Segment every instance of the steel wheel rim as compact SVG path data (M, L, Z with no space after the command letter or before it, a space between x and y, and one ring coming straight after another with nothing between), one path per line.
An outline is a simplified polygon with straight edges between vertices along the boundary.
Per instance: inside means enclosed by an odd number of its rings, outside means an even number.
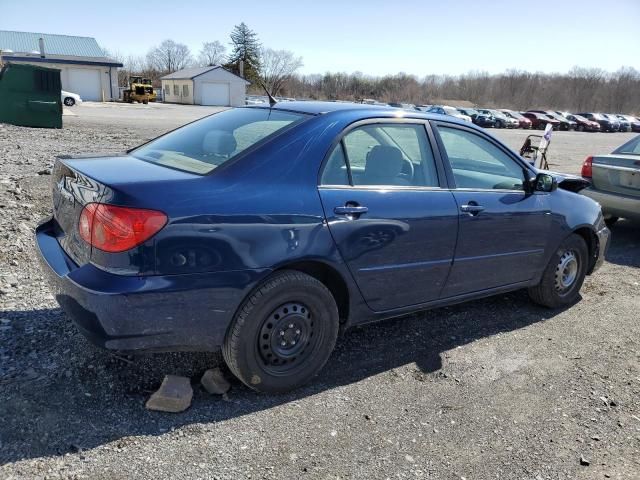
M278 307L266 317L260 330L257 342L257 347L265 371L273 375L290 374L304 366L304 361L314 349L319 335L314 321L314 317L308 306L300 302L289 302Z
M578 276L579 266L578 256L574 250L567 250L562 255L556 268L555 277L555 287L557 291L563 293L571 289L575 283Z

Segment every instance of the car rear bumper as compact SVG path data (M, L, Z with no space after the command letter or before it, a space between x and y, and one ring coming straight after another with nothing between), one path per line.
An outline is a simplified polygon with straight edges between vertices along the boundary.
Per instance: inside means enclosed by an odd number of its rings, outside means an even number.
M598 240L598 250L594 265L588 273L592 273L600 268L604 262L606 253L609 247L610 241L611 232L607 227L603 227L601 230L596 233Z
M95 344L107 349L128 351L145 350L177 351L182 350L215 351L222 344L227 328L240 304L250 290L269 270L248 270L199 274L156 276L124 276L106 272L90 264L78 266L69 258L61 247L51 228L51 221L47 221L36 228L36 241L43 270L47 275L56 299L68 316L72 318L84 335Z
M605 217L615 216L640 221L640 197L634 197L626 195L598 190L592 187L582 190L582 193L600 204Z

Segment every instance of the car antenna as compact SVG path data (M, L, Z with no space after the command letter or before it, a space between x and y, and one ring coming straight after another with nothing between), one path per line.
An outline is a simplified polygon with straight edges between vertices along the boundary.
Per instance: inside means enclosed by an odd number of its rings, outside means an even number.
M269 100L270 107L273 107L277 102L277 101L271 94L262 81L263 80L259 80L259 82L262 87L267 95L267 96Z

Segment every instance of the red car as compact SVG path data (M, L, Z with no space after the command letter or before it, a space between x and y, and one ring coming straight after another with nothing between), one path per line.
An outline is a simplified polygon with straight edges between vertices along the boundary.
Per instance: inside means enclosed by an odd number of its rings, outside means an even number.
M541 130L545 129L547 124L551 124L553 129L555 130L559 129L560 121L551 118L547 115L542 113L534 112L523 112L522 115L529 119L532 123L532 128Z
M590 120L583 116L564 111L556 111L557 114L563 116L568 119L572 121L576 122L576 131L599 132L601 128L599 123L595 121Z
M519 122L519 128L526 129L532 129L532 121L524 116L520 113L512 110L506 109L502 109L498 110L507 116L516 120Z

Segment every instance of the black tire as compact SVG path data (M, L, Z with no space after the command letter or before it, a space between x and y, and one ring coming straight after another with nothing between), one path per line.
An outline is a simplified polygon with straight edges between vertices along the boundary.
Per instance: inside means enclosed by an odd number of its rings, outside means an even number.
M607 226L608 227L612 227L619 219L620 218L615 216L611 216L607 218L605 218L605 223Z
M241 305L227 332L222 351L224 359L232 373L247 386L257 391L267 393L283 393L294 389L306 383L321 370L331 355L338 335L339 317L336 303L331 293L323 283L308 275L298 271L284 270L275 273L269 277L250 294Z
M528 292L532 302L551 308L556 308L571 304L578 298L586 273L589 256L587 246L583 238L576 234L570 234L562 243L549 262L538 285L529 288Z
M578 125L576 128L577 131L582 132L586 129L585 128L583 125Z
M63 102L65 106L71 107L75 105L75 99L71 97L65 97L64 102Z
M542 122L539 122L538 127L539 130L544 130L546 126L546 123Z

